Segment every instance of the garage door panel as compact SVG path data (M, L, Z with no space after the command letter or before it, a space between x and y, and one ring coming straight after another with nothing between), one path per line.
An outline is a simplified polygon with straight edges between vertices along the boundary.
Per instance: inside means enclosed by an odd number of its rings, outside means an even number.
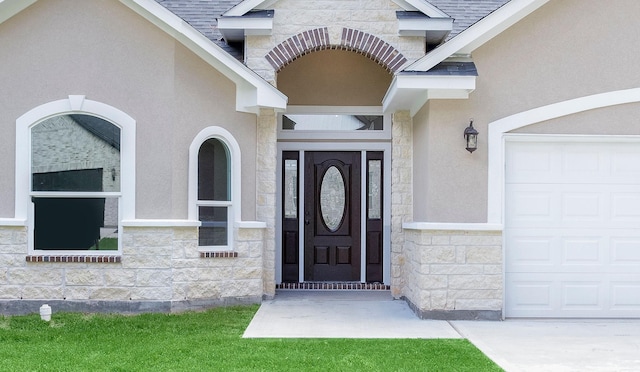
M611 281L609 292L611 295L611 308L620 311L640 311L640 286L639 279L632 276L625 280L619 276L615 276L617 277Z
M511 317L640 317L640 143L594 142L507 142L506 152L505 219L505 315Z
M579 275L563 273L555 274L524 274L507 274L507 282L511 283L506 294L509 298L506 310L508 317L591 317L595 318L614 317L638 317L640 309L640 285L637 278L632 275L595 275L585 274Z

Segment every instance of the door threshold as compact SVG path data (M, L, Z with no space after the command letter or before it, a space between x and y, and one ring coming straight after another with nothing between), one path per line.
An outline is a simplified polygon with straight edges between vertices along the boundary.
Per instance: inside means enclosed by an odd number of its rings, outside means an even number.
M379 290L386 291L390 290L390 285L386 285L382 283L371 283L349 282L295 282L293 283L284 283L276 284L276 290L361 290Z

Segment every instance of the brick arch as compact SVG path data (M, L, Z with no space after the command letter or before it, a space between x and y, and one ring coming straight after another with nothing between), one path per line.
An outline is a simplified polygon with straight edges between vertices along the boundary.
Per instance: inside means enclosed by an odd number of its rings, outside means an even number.
M389 44L376 36L368 33L353 29L343 27L341 39L339 44L331 44L327 27L305 31L293 36L284 41L272 49L265 57L275 70L277 72L296 59L303 55L316 51L331 49L335 49L353 51L362 54L378 63L391 73L395 72L403 66L407 60L399 51Z

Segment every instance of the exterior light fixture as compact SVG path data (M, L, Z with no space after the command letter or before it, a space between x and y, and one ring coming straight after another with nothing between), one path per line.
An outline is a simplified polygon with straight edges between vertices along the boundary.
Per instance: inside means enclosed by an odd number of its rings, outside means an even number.
M464 137L466 141L466 150L470 152L471 153L477 149L477 138L478 132L473 126L473 119L471 119L469 125L464 131Z

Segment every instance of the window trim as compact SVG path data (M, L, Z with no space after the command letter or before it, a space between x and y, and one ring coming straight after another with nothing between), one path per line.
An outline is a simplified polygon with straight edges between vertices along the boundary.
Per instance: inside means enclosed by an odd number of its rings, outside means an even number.
M279 140L295 141L340 140L347 140L354 141L367 140L386 141L391 139L391 124L392 122L390 113L384 113L381 106L288 106L287 111L278 114L277 135ZM383 130L342 130L338 131L322 130L287 130L283 129L283 116L289 114L316 115L376 115L383 116Z
M224 206L228 208L228 237L226 246L198 246L200 252L210 252L234 250L234 233L236 228L240 225L241 207L241 154L240 147L238 143L230 132L223 128L218 126L209 126L200 131L194 138L189 149L188 201L188 220L199 221L198 214L198 206ZM230 190L229 201L198 201L198 154L201 146L209 139L217 139L227 147L230 176Z
M81 251L59 250L35 250L33 233L34 221L33 205L30 197L35 194L31 189L31 129L43 121L52 117L71 114L83 114L98 117L119 127L121 131L120 158L121 165L120 192L116 193L119 200L118 232L122 234L122 220L135 219L135 147L136 121L130 116L115 107L99 102L85 99L85 95L71 95L67 98L43 104L28 111L16 120L16 150L15 185L15 219L22 219L26 221L29 230L28 239L28 250L30 255L76 255L80 254L84 256L101 255L119 255L122 251L122 240L120 235L118 251ZM112 193L101 193L100 196L117 196ZM49 193L35 192L40 196ZM64 197L62 193L55 193L56 196Z

